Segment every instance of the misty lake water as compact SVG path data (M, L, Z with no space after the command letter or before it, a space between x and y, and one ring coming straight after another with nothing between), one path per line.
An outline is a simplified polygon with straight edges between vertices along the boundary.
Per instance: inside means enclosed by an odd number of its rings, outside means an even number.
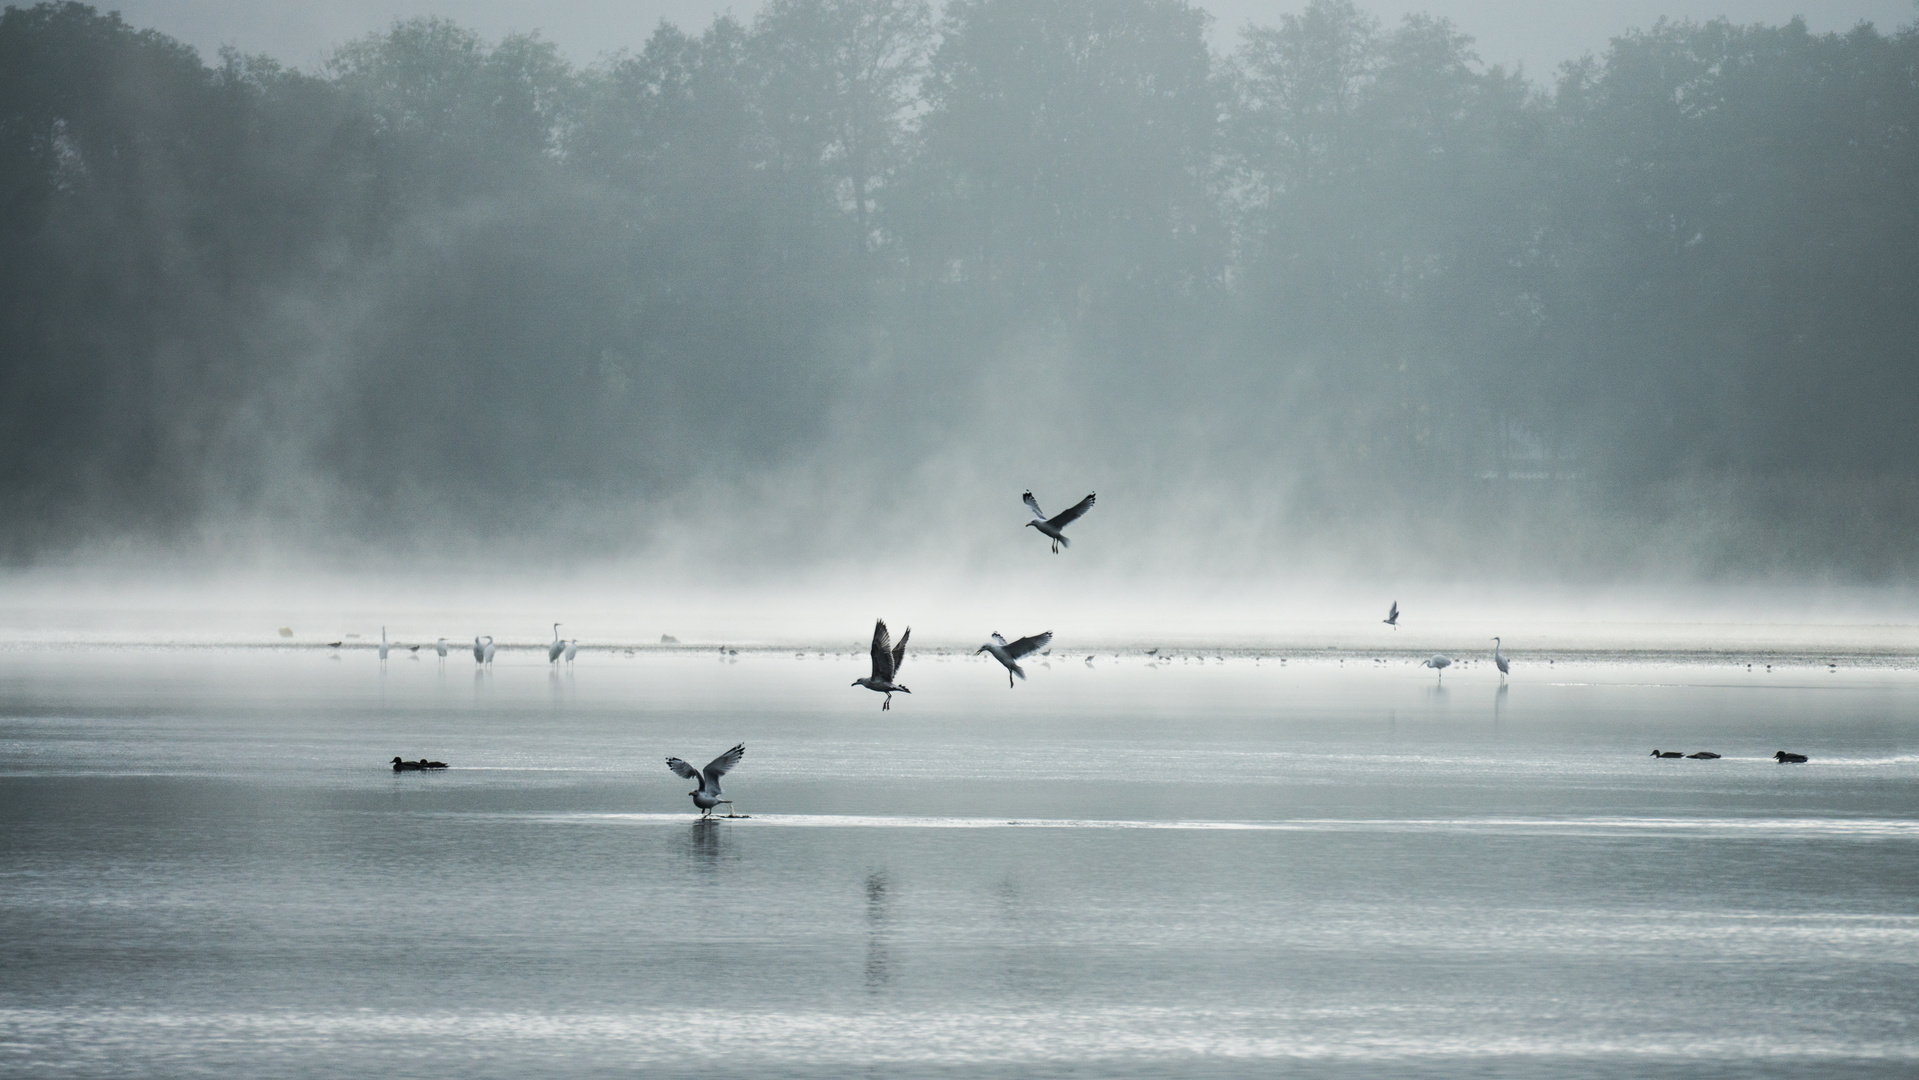
M483 674L465 653L377 662L370 649L31 647L0 650L0 1072L8 1075L765 1076L1909 1076L1919 1069L1919 727L1919 673L1893 662L1754 666L1723 658L1521 657L1506 687L1484 661L1437 679L1405 656L1113 658L1055 657L1014 690L984 658L917 654L891 712L852 681L863 658L808 652L588 651L567 671L516 649ZM744 819L699 822L667 754L702 763L739 740L749 749L725 785ZM393 755L449 761L445 774L393 774ZM1720 761L1651 760L1651 749L1719 751ZM1771 761L1780 748L1811 755L1804 767Z

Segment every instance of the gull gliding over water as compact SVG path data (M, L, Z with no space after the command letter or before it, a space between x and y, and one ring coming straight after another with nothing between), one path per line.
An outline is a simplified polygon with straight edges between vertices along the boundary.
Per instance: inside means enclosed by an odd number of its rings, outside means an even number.
M685 778L699 781L699 787L688 793L697 807L702 810L702 817L710 816L712 809L722 803L731 803L722 797L720 777L740 762L745 750L743 741L714 759L702 770L696 770L686 762L676 757L668 757L665 762L673 772Z
M1399 615L1399 609L1396 600L1392 602L1387 618L1381 621L1395 629Z
M1049 519L1044 513L1029 489L1022 496L1024 502L1034 515L1035 519L1027 523L1027 527L1035 528L1052 539L1052 550L1056 555L1062 547L1070 547L1070 542L1063 532L1064 528L1087 512L1095 502L1096 493L1091 493L1078 503Z
M910 689L896 681L899 668L903 663L906 646L911 634L911 627L907 628L897 646L890 645L890 633L883 620L876 620L871 650L872 675L855 681L851 684L886 694L881 710L890 709L890 699L893 692L911 693Z
M1026 674L1016 661L1046 646L1052 638L1052 632L1048 631L1037 635L1025 637L1009 643L996 631L991 635L992 640L981 645L975 652L988 652L1007 668L1010 689L1014 686L1014 676L1024 679Z

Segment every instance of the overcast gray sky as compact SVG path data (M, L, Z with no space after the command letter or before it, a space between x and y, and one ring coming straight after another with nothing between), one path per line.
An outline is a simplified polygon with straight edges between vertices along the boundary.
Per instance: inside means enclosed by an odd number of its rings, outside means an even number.
M249 52L263 52L297 66L312 67L340 42L383 27L395 19L426 14L445 15L495 38L507 32L539 29L577 61L588 61L606 52L639 46L663 17L692 30L706 25L717 11L748 19L761 5L755 0L727 4L704 0L333 0L132 0L116 5L109 0L99 6L118 9L135 25L154 27L201 48L206 57L227 43ZM1587 51L1602 52L1609 38L1627 28L1647 26L1661 16L1705 19L1723 15L1740 22L1782 22L1800 13L1816 31L1843 30L1861 21L1873 21L1884 31L1914 21L1913 0L1590 0L1584 3L1530 0L1364 0L1359 4L1390 21L1417 9L1445 15L1478 39L1482 60L1509 64L1522 61L1533 75L1549 73L1558 63ZM1299 10L1305 3L1291 0L1213 0L1205 5L1218 17L1219 44L1227 46L1245 23L1274 23L1281 13Z

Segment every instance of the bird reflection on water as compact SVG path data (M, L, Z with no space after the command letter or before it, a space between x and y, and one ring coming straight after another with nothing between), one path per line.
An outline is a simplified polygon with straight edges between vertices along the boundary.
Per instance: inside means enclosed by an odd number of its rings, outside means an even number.
M695 868L704 873L715 873L722 864L733 857L733 839L730 828L718 820L703 817L693 819L689 831L680 836L680 849Z
M864 968L865 984L869 991L878 991L891 981L891 963L887 929L889 921L888 899L890 887L886 873L882 870L870 873L865 880L866 918L868 926L867 954Z

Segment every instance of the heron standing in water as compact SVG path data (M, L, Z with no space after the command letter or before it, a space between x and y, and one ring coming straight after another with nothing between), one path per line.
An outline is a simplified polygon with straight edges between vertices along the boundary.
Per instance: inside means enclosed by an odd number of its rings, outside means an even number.
M549 648L549 664L557 663L565 648L565 644L556 631L561 624L557 622L553 624L554 639Z
M1495 636L1494 662L1502 677L1502 682L1509 671L1509 660L1500 654L1501 638Z

